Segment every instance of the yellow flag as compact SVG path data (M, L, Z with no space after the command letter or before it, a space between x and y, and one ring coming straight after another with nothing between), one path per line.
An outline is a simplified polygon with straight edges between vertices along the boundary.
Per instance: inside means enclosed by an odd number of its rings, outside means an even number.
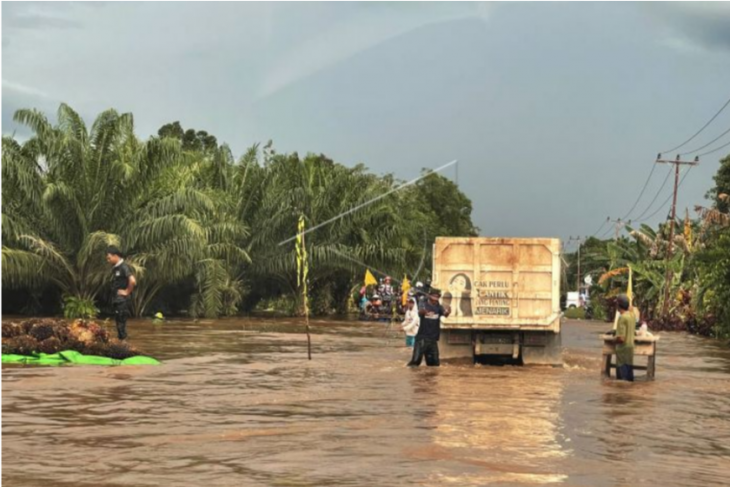
M630 266L628 267L629 271L629 274L627 290L626 294L629 301L630 306L633 300L633 295L632 274L632 270Z
M364 280L364 284L365 286L372 285L377 285L378 283L376 279L369 270L370 269L366 269L365 277Z
M408 298L408 291L410 290L411 286L410 282L407 277L405 275L401 285L402 293L402 305L405 306L407 302Z
M304 220L303 215L299 217L296 240L296 251L297 273L297 285L301 286L302 282L302 278L303 260L304 260L302 240L303 240Z
M304 244L304 237L305 223L303 215L301 215L298 222L298 231L296 241L297 278L297 284L301 288L303 295L305 315L306 313L308 316L308 291L307 287L308 271L308 258L306 248Z
M686 209L686 215L684 225L684 236L685 240L688 250L692 250L692 232L691 225L689 217L688 209Z

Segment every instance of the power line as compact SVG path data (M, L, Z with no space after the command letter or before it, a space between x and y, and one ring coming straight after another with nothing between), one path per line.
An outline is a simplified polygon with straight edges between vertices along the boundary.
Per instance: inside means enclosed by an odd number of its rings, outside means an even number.
M624 220L629 217L631 213L635 209L644 193L650 181L654 171L657 166L656 164L652 164L652 168L647 178L639 195L630 210L626 214L623 218Z
M670 153L682 147L692 140L711 124L730 103L730 98L725 103L715 115L699 130L696 133L679 145L671 149L663 151L662 152L666 153Z
M706 155L711 154L720 150L726 147L730 146L730 142L728 142L723 145L718 147L714 149L703 153L698 155L698 157L700 157Z
M662 184L652 200L645 210L638 216L633 220L640 221L645 214L653 207L653 205L659 196L666 185L672 172L670 168L668 171Z
M612 230L611 227L608 227L598 238L599 240L603 240L610 232Z
M391 194L411 185L415 184L421 180L446 168L457 163L457 160L453 160L435 169L431 170L420 176L404 183L359 205L353 207L323 222L313 226L302 232L280 242L277 244L280 246L296 239L300 235L305 235L342 218L358 210L384 198Z
M690 151L679 154L680 156L683 155L693 154L711 145L725 135L729 133L730 133L730 128L727 129L727 130L711 141L702 146Z
M604 220L600 227L591 235L591 237L595 237L603 228L610 220L610 217L607 217L606 220ZM655 167L657 166L652 166Z
M649 220L661 211L669 203L673 196L673 193L668 196L660 206L651 214L641 220L636 221L638 222L644 222ZM678 188L680 187L690 171L693 166L690 166L688 170L684 174L678 184ZM671 168L670 171L671 173Z
M615 225L622 221L619 217L619 219L611 220L610 216L606 219L606 223L615 223L614 227L613 229L610 225L598 238L599 240L603 240L612 230L615 230Z

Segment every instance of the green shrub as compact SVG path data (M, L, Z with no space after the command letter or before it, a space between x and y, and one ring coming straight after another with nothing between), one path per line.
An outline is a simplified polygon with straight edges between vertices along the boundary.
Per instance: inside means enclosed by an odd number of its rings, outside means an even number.
M569 319L585 319L585 309L581 307L575 307L571 308L568 308L565 312L565 317Z
M93 319L98 315L99 310L95 305L93 300L80 298L73 296L65 296L63 308L64 316L67 319Z

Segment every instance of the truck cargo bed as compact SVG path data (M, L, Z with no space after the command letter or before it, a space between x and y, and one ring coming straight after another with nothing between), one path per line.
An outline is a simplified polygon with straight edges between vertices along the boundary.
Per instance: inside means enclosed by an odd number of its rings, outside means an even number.
M462 238L438 237L434 245L433 260L433 286L442 290L442 303L451 307L453 314L442 320L444 357L464 356L467 352L476 355L507 355L520 356L526 362L533 360L537 363L556 362L555 351L559 350L560 312L560 240L548 238L503 238L481 237Z

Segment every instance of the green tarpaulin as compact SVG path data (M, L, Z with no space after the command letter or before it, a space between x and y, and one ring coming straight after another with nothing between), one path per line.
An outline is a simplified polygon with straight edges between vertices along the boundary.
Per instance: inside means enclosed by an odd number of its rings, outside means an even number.
M35 365L56 365L73 364L96 365L157 365L161 363L154 358L143 356L137 356L128 358L123 360L119 360L101 356L85 355L75 351L70 350L60 352L56 354L50 354L38 353L30 356L10 354L2 354L2 363L11 363Z

